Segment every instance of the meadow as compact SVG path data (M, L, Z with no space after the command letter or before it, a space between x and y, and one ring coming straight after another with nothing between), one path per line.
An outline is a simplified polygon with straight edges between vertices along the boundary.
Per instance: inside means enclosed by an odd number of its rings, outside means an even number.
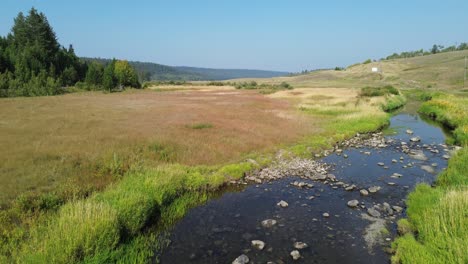
M27 191L33 193L54 190L65 183L86 191L99 190L125 173L134 162L154 164L173 162L189 165L210 165L236 161L249 152L265 150L281 143L289 143L315 131L311 117L297 114L289 101L275 100L247 91L227 91L214 89L200 91L175 91L171 92L133 91L113 94L91 93L80 93L54 97L4 99L0 105L0 157L0 172L2 184L0 188L0 202L4 203Z
M4 164L6 178L16 178L5 190L13 201L0 215L2 226L0 236L2 243L1 252L4 259L24 263L49 262L59 263L78 262L91 262L146 261L153 253L155 246L163 246L164 240L148 230L160 230L182 217L189 208L207 200L210 193L231 180L243 177L246 172L270 164L279 149L284 149L289 156L311 156L315 153L357 133L371 132L387 124L389 115L384 112L382 106L389 99L383 96L362 98L359 89L304 89L284 90L264 96L257 91L242 90L226 87L206 87L202 89L190 89L186 90L132 91L112 94L82 93L53 97L5 99L2 105L3 131L9 139L1 142L10 156Z
M145 90L131 90L119 93L84 92L52 97L2 99L0 106L0 131L1 179L5 184L1 186L3 208L0 212L0 262L35 263L129 263L145 262L153 257L154 251L167 243L163 230L175 223L192 207L206 202L213 193L230 181L241 178L248 172L270 164L280 151L284 157L309 157L355 134L375 131L388 124L389 112L405 104L407 95L417 94L426 101L420 111L453 128L456 142L466 146L466 99L440 93L434 87L427 88L427 82L418 79L419 73L406 80L396 79L392 72L375 74L367 73L374 63L352 66L344 71L321 71L299 76L254 80L260 87L264 84L274 86L286 82L294 89L276 89L271 93L263 94L257 89L236 89L234 85L209 85L205 82L176 85L168 84L148 85ZM422 185L409 198L408 219L400 221L399 229L409 231L395 243L394 263L424 263L437 263L437 254L463 260L464 245L452 247L453 243L466 241L466 233L455 233L467 222L461 213L466 206L466 147L452 159L446 172L439 177L437 189ZM397 64L394 75L415 65L420 58L383 62L389 65ZM446 57L432 57L423 59L443 63ZM445 90L462 94L460 90L453 91L448 80ZM443 241L443 246L434 251L438 245L427 241ZM250 79L230 81L229 83L248 83ZM413 90L419 85L431 91ZM438 252L448 248L454 249L443 254ZM458 59L459 54L444 54Z

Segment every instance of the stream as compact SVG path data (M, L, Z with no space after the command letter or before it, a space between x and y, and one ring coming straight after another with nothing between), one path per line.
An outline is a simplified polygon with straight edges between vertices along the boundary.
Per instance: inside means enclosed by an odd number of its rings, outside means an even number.
M337 148L317 161L327 166L323 178L305 177L295 173L270 180L259 180L228 189L223 195L189 211L170 231L170 245L158 256L162 264L194 263L248 263L270 263L389 263L390 256L386 251L397 236L396 221L405 216L405 199L418 183L433 183L437 174L447 166L450 150L444 143L448 135L442 128L418 115L410 105L391 118L390 126L383 132L370 135L371 139L381 143L377 146L355 143ZM287 202L283 206L277 205L281 201ZM266 219L275 220L261 224ZM296 249L299 255L290 253ZM259 239L264 245L258 242L251 243ZM298 260L293 260L293 254Z

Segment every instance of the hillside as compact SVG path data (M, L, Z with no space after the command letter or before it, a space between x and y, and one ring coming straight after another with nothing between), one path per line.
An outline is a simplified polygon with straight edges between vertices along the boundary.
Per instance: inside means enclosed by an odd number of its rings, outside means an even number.
M226 80L240 78L269 78L283 76L289 74L285 72L243 69L220 69L204 68L181 66L169 66L155 63L134 61L128 62L137 70L142 79L147 80L159 80L163 81L170 80L195 81ZM104 64L110 63L110 59L94 58L81 58L87 61L97 61Z
M457 51L417 57L401 59L388 60L366 64L359 64L353 65L342 71L329 70L317 71L307 74L289 77L279 77L266 80L258 79L258 82L274 83L287 82L298 88L304 87L317 88L335 87L338 88L359 88L363 86L376 86L390 84L400 88L446 89L450 90L463 89L463 83L464 59L468 54L468 50L463 51ZM377 73L371 73L373 67L379 68L381 72ZM233 80L236 81L244 81L252 79Z

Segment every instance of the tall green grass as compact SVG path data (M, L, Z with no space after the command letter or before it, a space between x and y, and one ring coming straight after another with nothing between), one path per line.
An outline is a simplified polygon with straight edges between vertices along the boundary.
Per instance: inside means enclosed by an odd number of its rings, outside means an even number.
M402 107L403 106L405 105L407 101L405 97L402 95L395 95L393 96L388 96L386 102L382 104L382 110L386 112L390 112Z
M423 104L420 108L420 112L430 116L436 120L454 129L455 137L455 142L464 146L450 159L447 169L439 175L436 182L437 188L432 188L426 184L418 185L414 192L410 194L407 203L408 207L407 211L409 223L416 234L408 233L396 240L393 246L396 250L396 254L392 258L392 263L419 263L423 264L456 263L468 263L468 214L468 142L467 137L468 133L466 129L468 121L467 115L468 98L459 98L449 95L439 94Z
M362 88L361 87L360 96L365 97L372 97L383 96L392 94L394 95L398 95L400 94L398 90L394 87L390 85L385 85L387 86L379 87L371 87L367 86Z

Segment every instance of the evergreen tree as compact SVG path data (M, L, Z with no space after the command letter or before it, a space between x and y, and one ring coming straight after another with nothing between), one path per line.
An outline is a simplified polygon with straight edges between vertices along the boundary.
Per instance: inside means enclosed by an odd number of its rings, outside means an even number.
M103 75L103 87L110 92L115 88L117 84L117 80L115 76L115 68L116 60L114 59L113 58L112 62L107 65L104 70Z
M99 86L103 84L103 77L104 67L99 63L95 62L91 62L88 66L88 68L85 79L85 82L89 85Z

